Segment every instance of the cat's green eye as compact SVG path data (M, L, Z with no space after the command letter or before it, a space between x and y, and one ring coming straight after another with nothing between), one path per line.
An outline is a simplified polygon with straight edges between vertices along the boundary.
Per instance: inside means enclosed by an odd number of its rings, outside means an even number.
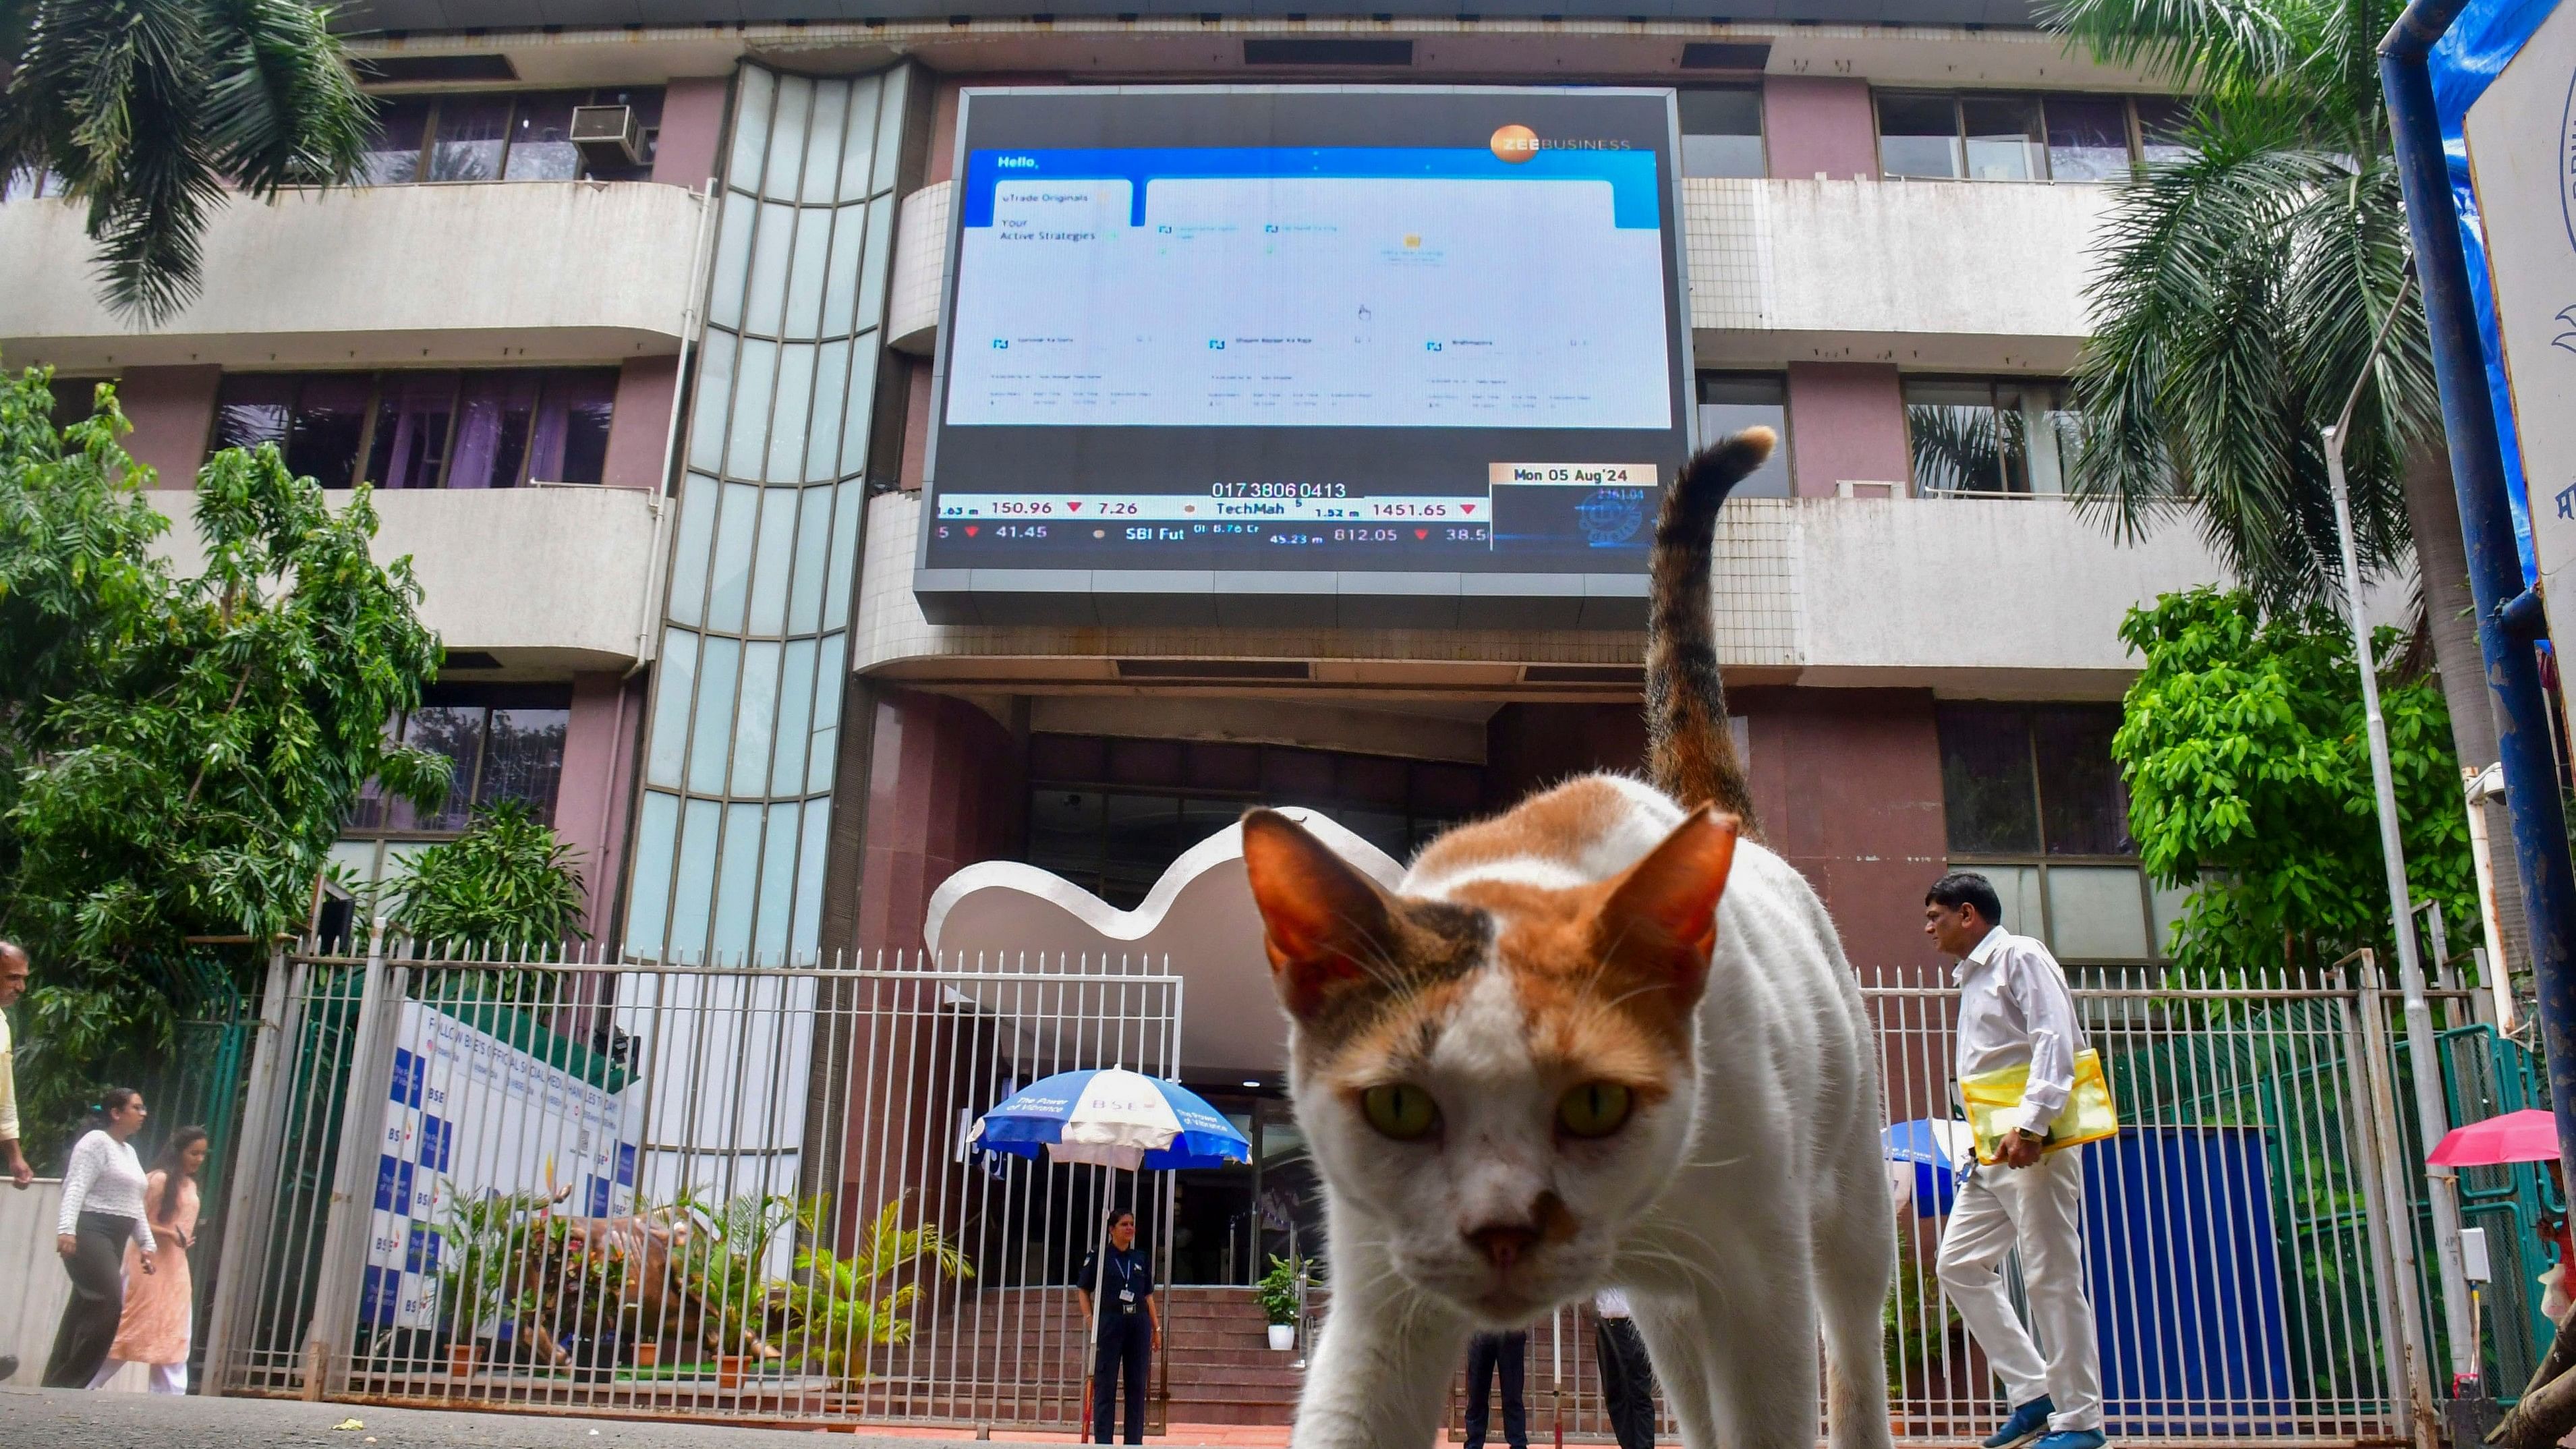
M1610 1082L1591 1082L1573 1088L1560 1097L1557 1112L1559 1126L1568 1134L1584 1138L1605 1137L1619 1130L1629 1117L1633 1104L1632 1092L1627 1086Z
M1417 1140L1429 1134L1439 1125L1440 1114L1429 1093L1420 1087L1405 1082L1368 1087L1362 1095L1362 1109L1371 1126L1386 1137L1401 1141Z

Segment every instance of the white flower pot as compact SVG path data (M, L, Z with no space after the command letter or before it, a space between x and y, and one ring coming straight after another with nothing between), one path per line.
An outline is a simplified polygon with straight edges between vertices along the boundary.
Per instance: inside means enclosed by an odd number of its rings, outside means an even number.
M1268 1346L1273 1351L1289 1351L1295 1347L1296 1330L1294 1324L1282 1324L1274 1323L1267 1326Z

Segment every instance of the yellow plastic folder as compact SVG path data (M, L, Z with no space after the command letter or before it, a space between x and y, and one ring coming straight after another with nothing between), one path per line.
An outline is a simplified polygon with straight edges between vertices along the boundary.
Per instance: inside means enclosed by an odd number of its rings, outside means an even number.
M2059 1115L2051 1122L2042 1148L2047 1153L2115 1136L2120 1126L2098 1051L2087 1047L2076 1055L2073 1090ZM1962 1078L1960 1088L1980 1163L1991 1165L2001 1161L2000 1144L2005 1133L2004 1118L2021 1105L2029 1070L2026 1063Z

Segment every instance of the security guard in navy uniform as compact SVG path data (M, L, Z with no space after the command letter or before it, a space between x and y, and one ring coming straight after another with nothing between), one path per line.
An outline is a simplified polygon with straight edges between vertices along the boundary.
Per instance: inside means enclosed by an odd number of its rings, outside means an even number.
M1101 1291L1093 1381L1092 1443L1111 1444L1113 1399L1123 1370L1125 1381L1125 1444L1142 1444L1150 1355L1160 1347L1161 1327L1151 1266L1146 1252L1138 1248L1134 1213L1117 1209L1109 1222L1109 1258L1104 1277L1097 1252L1087 1255L1077 1273L1078 1298L1085 1320L1093 1318L1092 1290Z

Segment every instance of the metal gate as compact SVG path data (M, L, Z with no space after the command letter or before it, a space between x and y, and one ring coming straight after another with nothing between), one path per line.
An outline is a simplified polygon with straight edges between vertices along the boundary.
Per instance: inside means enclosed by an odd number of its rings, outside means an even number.
M296 954L272 971L244 1126L244 1162L270 1166L237 1174L206 1361L221 1392L564 1412L808 1423L882 1421L1073 1428L1084 1404L1087 1330L1072 1282L1112 1203L1135 1208L1168 1260L1168 1178L981 1153L966 1141L975 1117L1013 1090L1056 1071L1115 1064L1169 1077L1178 1066L1183 984L1162 961L1038 958L962 962L893 955L836 967L666 966L577 958L473 960L379 945L364 957Z

